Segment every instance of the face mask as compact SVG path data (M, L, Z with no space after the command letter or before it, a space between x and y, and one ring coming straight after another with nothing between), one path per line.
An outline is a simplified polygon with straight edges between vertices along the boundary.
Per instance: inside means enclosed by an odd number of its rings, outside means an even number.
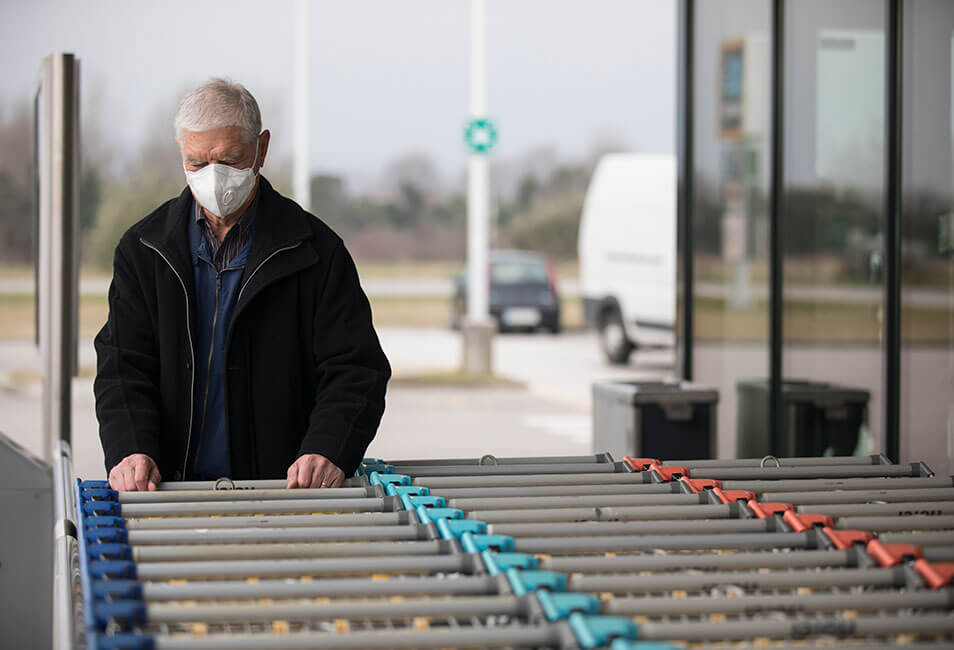
M223 164L208 164L196 172L184 169L187 182L195 197L201 206L217 217L223 218L237 211L244 203L254 187L256 175L254 169L257 162L258 144L256 141L256 150L254 162L249 168L239 169Z

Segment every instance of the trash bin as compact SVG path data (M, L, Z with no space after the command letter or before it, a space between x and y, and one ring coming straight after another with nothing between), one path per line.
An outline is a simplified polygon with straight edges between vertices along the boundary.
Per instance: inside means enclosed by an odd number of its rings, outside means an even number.
M737 383L738 408L737 453L738 458L762 457L768 454L790 457L834 455L839 456L853 455L858 446L860 437L867 420L867 407L870 395L868 390L806 380L787 380L782 382L781 398L782 420L781 429L770 435L768 429L769 382L764 379L741 381Z
M618 459L624 456L656 458L706 459L714 457L716 447L715 432L716 418L714 408L718 401L718 394L716 390L681 381L666 382L652 381L606 381L593 383L593 449L607 451Z

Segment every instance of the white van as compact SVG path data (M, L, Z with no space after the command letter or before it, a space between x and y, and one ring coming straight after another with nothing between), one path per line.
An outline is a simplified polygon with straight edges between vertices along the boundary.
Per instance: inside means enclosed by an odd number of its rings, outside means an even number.
M587 324L599 329L601 345L608 362L625 365L633 349L640 347L672 347L674 343L676 267L676 163L673 155L635 154L609 154L599 161L587 191L579 230L578 249L580 269L580 288Z

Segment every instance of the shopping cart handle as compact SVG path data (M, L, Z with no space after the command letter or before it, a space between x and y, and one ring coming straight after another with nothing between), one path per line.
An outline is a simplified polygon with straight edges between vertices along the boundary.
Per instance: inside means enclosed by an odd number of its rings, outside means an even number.
M92 583L93 597L99 600L113 599L120 600L126 599L131 600L142 600L142 584L136 580L110 580L108 581L96 581Z
M87 501L82 504L82 510L85 515L95 515L120 516L122 512L121 504L115 501Z
M401 485L390 483L385 486L385 493L390 496L394 496L403 497L404 495L415 496L426 496L430 494L429 488L424 486L408 485Z
M600 647L617 638L637 640L639 627L629 618L613 616L589 616L579 613L572 613L569 618L570 626L576 636L581 648L587 649Z
M555 621L565 619L575 612L593 615L600 614L600 599L592 594L572 593L553 593L549 591L541 590L536 592L537 598L548 621Z
M126 520L122 517L112 516L97 516L93 516L85 517L83 521L84 525L87 530L97 528L125 528L126 524Z
M403 485L411 485L411 480L410 476L402 474L398 474L391 472L384 472L372 471L369 476L369 482L373 485L379 485L386 486L390 484Z
M107 634L95 633L91 635L89 647L99 650L154 650L155 644L152 637L134 633L127 633Z
M417 516L421 523L425 524L433 522L439 523L442 519L463 519L463 510L452 508L430 508L423 506L418 506L416 509Z
M471 554L475 554L485 550L491 549L510 552L514 550L514 541L512 537L499 535L475 534L468 532L464 532L461 536L461 542L464 552Z
M98 579L122 579L120 578L132 579L136 579L136 565L134 562L125 560L103 560L99 561L90 561L88 569L91 578Z
M539 589L548 589L555 592L562 592L566 590L566 578L564 574L552 571L522 570L515 568L510 568L505 572L515 595L521 596Z
M116 601L114 602L99 602L94 605L93 610L94 618L97 625L104 629L112 621L120 622L123 626L142 625L146 623L147 611L144 603L137 601Z
M114 543L124 544L128 542L128 533L125 528L111 527L96 527L86 529L85 533L88 541L95 544Z
M537 568L537 560L535 556L526 553L506 552L495 552L488 550L481 551L481 557L487 570L490 575L497 575L512 567L532 570Z
M469 532L473 534L482 534L486 533L486 523L472 520L452 519L442 518L437 521L437 527L443 539L459 539L464 532Z
M95 543L87 545L87 555L92 560L132 560L132 548L129 544L115 543Z

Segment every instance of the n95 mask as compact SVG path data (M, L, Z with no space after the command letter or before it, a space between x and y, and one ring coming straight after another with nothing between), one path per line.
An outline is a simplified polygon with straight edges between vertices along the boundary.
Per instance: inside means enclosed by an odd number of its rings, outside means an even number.
M209 164L196 171L190 171L184 168L187 183L200 205L217 217L222 218L234 213L243 205L254 187L256 175L254 169L257 162L258 144L257 142L255 158L251 166L245 169L237 169L228 165L216 163Z

